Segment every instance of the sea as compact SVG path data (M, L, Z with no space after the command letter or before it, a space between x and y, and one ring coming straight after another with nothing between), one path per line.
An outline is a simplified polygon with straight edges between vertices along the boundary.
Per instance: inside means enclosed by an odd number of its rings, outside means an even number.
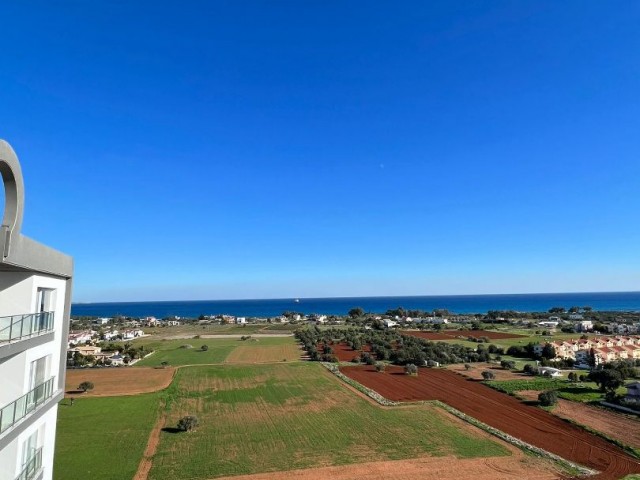
M400 306L407 310L421 310L429 312L438 309L444 309L456 314L485 313L491 310L512 310L522 312L545 312L554 307L589 306L598 311L619 311L640 312L640 292L602 292L596 293L505 294L481 295L413 296L342 297L334 298L306 298L188 301L130 302L106 303L72 303L71 316L87 316L110 317L117 315L136 317L153 316L159 318L174 317L196 318L201 315L214 315L223 314L248 317L276 317L287 311L309 314L346 315L351 308L360 307L367 312L382 313Z

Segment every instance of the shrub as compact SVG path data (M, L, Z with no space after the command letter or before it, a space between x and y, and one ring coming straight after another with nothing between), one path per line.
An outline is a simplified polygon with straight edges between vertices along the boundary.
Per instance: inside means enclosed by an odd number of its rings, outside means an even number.
M199 422L198 418L192 415L183 417L178 421L177 428L182 431L187 432L192 430L198 426Z
M502 368L509 370L515 369L516 365L515 361L506 360L502 360L501 363Z
M410 375L417 375L418 373L418 368L416 365L409 363L410 364L406 364L404 368L405 374Z
M205 344L201 346L201 351L208 351L209 348L208 345Z
M381 362L377 362L375 366L377 372L384 372L386 367L385 368L385 364Z
M525 364L523 368L523 372L526 374L535 375L535 370L532 364Z
M481 374L484 380L492 380L495 378L495 374L493 372L489 371L483 371Z
M472 367L469 363L465 363L464 366L467 371L471 369Z
M558 399L557 391L549 391L541 392L538 396L538 400L541 406L551 406L556 404Z
M83 382L79 384L78 389L83 391L85 393L90 390L92 390L94 389L94 385L92 382L88 381L83 381Z

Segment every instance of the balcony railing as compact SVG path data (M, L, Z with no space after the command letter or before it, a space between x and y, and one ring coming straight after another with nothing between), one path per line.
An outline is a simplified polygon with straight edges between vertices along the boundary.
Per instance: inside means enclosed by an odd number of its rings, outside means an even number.
M51 377L50 379L37 386L30 391L13 402L0 409L0 435L13 426L28 415L35 410L53 395L55 389L54 386L55 377Z
M0 317L0 344L8 342L16 341L40 335L52 331L54 326L54 312L42 312L38 313Z
M22 471L16 478L16 480L31 480L35 478L42 467L42 447L41 447L35 451L33 456L28 460L24 467Z

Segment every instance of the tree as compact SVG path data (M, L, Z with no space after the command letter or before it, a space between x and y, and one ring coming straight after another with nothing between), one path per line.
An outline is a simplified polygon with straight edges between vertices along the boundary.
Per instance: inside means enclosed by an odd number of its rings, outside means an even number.
M78 389L83 391L83 393L85 393L90 390L92 390L94 389L94 385L92 382L88 381L83 381L83 382L79 384Z
M502 360L501 363L502 368L509 370L515 369L516 365L516 363L515 361L507 360Z
M383 373L385 370L385 364L381 362L377 362L375 366L377 372L379 372Z
M622 375L619 371L612 369L601 370L593 371L589 374L589 378L597 384L602 392L606 392L608 391L613 392L624 384L624 379Z
M556 404L558 399L557 392L555 391L548 391L544 392L541 392L538 396L538 400L541 406L551 406Z
M541 355L542 357L550 360L556 357L556 353L555 349L553 345L549 343L547 343L543 348Z
M361 307L356 307L349 310L348 315L352 318L356 318L361 317L363 316L365 312L364 311Z
M492 380L495 378L495 374L493 372L489 371L483 371L481 374L484 380Z
M553 307L549 309L548 312L554 314L561 314L566 312L566 309L563 307Z
M208 345L204 344L201 347L201 351L208 351L209 348Z
M199 425L199 421L197 417L189 415L183 417L178 421L177 428L182 431L187 432L191 431Z
M162 361L164 362L161 362L161 366L164 368L165 368L170 364L166 361Z
M469 363L465 363L464 366L465 370L467 370L467 371L471 369L472 367Z
M534 367L530 364L525 364L523 368L523 371L525 374L534 375L535 373Z
M407 364L406 364L404 368L405 374L410 375L417 375L418 373L418 367L415 365L411 363Z

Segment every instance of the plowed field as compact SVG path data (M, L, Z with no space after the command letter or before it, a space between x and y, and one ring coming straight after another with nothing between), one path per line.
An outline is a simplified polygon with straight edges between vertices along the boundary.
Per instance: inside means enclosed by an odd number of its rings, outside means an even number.
M451 340L460 337L472 337L477 338L482 337L486 337L492 340L526 337L523 335L509 333L478 330L446 330L448 331L436 332L410 331L403 331L400 333L430 340Z
M404 375L402 367L389 367L385 373L377 373L373 367L343 367L341 371L358 382L378 392L386 398L397 401L439 400L491 426L529 443L602 473L594 478L605 479L617 479L632 473L640 473L640 462L606 440L591 434L576 426L569 424L539 408L526 405L514 398L493 390L478 382L466 379L450 371L437 369L421 369L417 377Z
M371 352L371 346L367 344L363 346L362 350L353 350L350 346L345 343L341 343L339 344L334 344L330 345L339 361L344 362L349 362L355 358L360 356L362 352ZM322 344L319 344L317 348L322 353Z
M132 395L157 391L168 387L173 378L174 372L173 368L158 369L150 368L115 367L111 368L97 368L71 369L67 370L65 389L67 395L78 396L77 388L80 383L87 381L94 383L94 389L82 394L82 396L109 396Z

